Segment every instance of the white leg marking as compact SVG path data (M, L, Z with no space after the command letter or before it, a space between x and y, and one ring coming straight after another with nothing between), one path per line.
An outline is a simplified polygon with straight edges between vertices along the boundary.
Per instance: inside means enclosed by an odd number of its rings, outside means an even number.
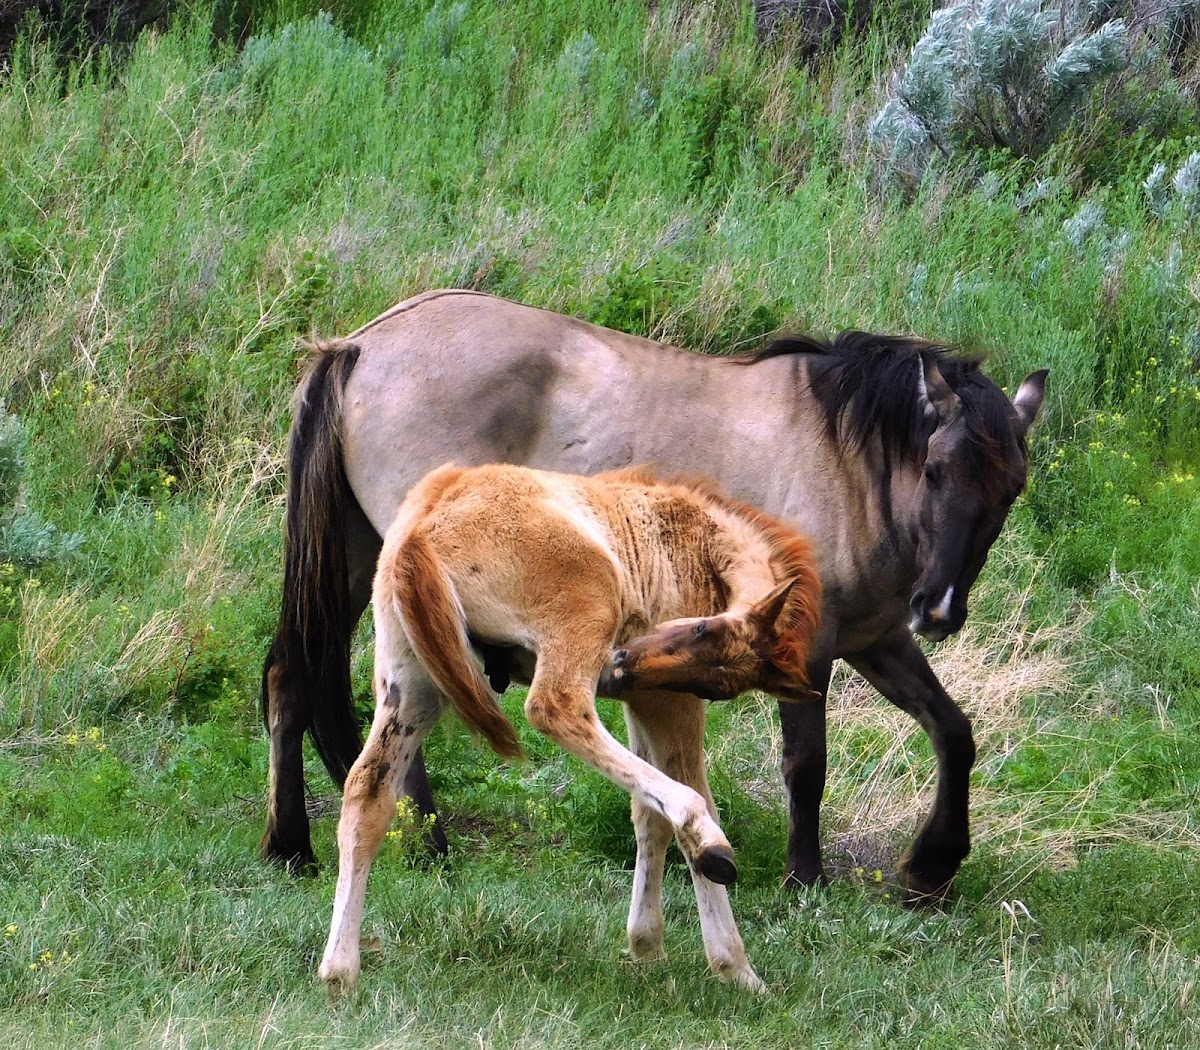
M693 872L692 876L706 955L713 973L720 979L757 993L765 993L768 989L750 964L732 912L726 887L712 882Z
M665 958L664 942L664 919L662 909L662 883L667 845L671 837L671 828L667 822L640 803L634 802L632 808L637 848L630 910L627 925L629 951L632 958L647 962Z
M394 815L395 799L418 747L440 716L442 698L410 653L405 653L408 663L392 656L389 645L377 635L375 683L377 690L375 716L366 744L347 777L341 816L338 827L339 869L329 935L318 972L321 979L353 988L360 973L360 941L368 873ZM390 691L398 683L400 698L397 704Z

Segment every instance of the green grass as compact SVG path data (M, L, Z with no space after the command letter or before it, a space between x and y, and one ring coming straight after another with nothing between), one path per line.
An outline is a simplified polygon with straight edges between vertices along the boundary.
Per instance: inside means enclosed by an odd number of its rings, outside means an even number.
M602 838L574 827L573 805L545 792L530 818L506 813L502 790L485 829L475 824L478 791L446 794L455 855L447 865L414 866L407 852L388 844L373 871L366 932L381 939L381 951L366 956L361 995L332 1004L313 978L332 893L331 867L314 880L290 880L253 859L257 800L244 785L265 772L265 749L235 715L224 725L183 726L157 719L125 724L119 736L95 733L13 742L3 755L3 868L8 926L0 953L7 1045L146 1046L179 1041L188 1046L307 1045L742 1045L787 1046L802 1038L826 1045L1103 1045L1157 1040L1166 1030L1184 1046L1197 1035L1187 992L1196 976L1197 921L1191 857L1149 845L1091 848L1070 871L1041 871L1009 899L1010 861L985 848L964 870L960 900L946 915L906 912L879 890L869 872L821 890L782 896L774 877L750 865L734 894L743 934L774 994L760 1000L724 988L707 976L684 867L674 864L667 878L668 963L645 969L620 955L629 878L627 844L604 850ZM430 750L434 760L461 758L462 743L451 733ZM318 822L318 850L331 856L331 820ZM598 807L623 817L620 801L599 792ZM767 810L750 818L778 835L778 820Z
M450 5L377 0L322 17L300 3L261 8L244 49L212 39L213 12L200 4L122 54L71 66L42 44L22 44L0 87L0 399L29 435L20 507L83 539L76 552L34 567L0 557L0 926L0 1046L30 1046L921 1046L1194 1046L1200 897L1193 874L1200 845L1200 314L1195 293L1196 233L1178 209L1156 220L1140 185L1158 159L1176 167L1196 147L1185 131L1143 152L1132 142L1086 157L1116 126L1096 124L1035 167L987 157L988 179L948 172L903 201L878 196L861 132L901 46L884 19L809 71L755 45L747 10L626 4ZM988 370L1011 389L1032 368L1051 367L1046 408L1031 443L1031 480L976 592L967 630L930 653L940 677L973 717L980 748L972 789L975 845L947 914L908 913L895 903L890 874L931 795L932 757L920 730L847 673L836 680L824 838L835 884L799 895L780 890L785 830L777 720L761 701L713 708L709 736L714 789L741 868L733 902L752 961L774 994L750 1000L708 977L683 866L668 872L668 963L642 969L621 956L633 846L624 795L523 730L529 763L502 767L451 724L436 731L428 762L452 831L450 863L430 866L390 843L373 874L366 925L383 949L366 957L361 994L332 1003L314 980L333 896L335 791L312 763L320 876L296 881L256 861L267 756L253 701L279 594L284 435L302 335L344 333L408 294L439 284L479 288L715 353L747 345L776 328L910 332L992 350ZM1069 224L1086 200L1103 208L1103 222L1081 239ZM366 702L370 648L365 629L355 649L355 687Z

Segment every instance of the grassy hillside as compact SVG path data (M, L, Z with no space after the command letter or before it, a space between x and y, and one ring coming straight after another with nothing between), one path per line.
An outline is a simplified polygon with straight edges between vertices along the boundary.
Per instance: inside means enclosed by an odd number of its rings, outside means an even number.
M320 15L298 3L260 11L242 48L213 36L223 14L200 5L125 51L69 63L46 40L26 39L0 79L0 919L0 1044L17 1046L630 1045L1195 1045L1200 898L1193 873L1200 843L1200 316L1196 210L1179 190L1161 207L1143 185L1160 162L1173 177L1200 144L1200 117L1183 103L1155 140L1125 132L1107 95L1038 160L982 154L947 163L902 197L883 188L864 131L908 45L882 18L812 66L797 66L784 43L759 48L750 12L730 5L377 3ZM1032 478L988 564L965 632L930 652L941 678L975 720L980 747L971 807L976 843L948 914L905 913L889 897L889 872L931 794L932 756L918 729L846 674L832 703L825 847L841 880L828 891L785 894L778 730L769 705L751 700L715 711L709 736L718 801L742 868L734 902L752 960L776 994L753 1002L708 979L682 865L668 879L668 965L643 971L619 957L633 845L623 795L525 733L534 762L501 767L452 725L438 730L428 760L453 833L449 867L416 864L403 837L387 846L368 893L367 931L382 939L357 1000L331 1004L313 980L332 897L334 787L312 766L321 875L298 882L256 862L267 751L254 709L258 672L278 600L283 442L302 335L344 333L405 296L439 284L478 288L714 353L745 346L775 329L905 331L990 350L989 372L1010 386L1035 367L1051 368L1045 416L1031 443ZM358 690L368 702L369 637L356 648Z

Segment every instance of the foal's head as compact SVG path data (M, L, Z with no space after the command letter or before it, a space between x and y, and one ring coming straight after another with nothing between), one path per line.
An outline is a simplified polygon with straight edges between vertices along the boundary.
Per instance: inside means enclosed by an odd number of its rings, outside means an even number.
M788 579L743 614L725 613L709 617L681 619L665 622L610 654L601 675L597 692L616 699L636 690L669 690L690 693L708 700L729 700L750 689L762 689L782 699L806 701L820 696L807 685L806 662L816 621L809 604L820 600L809 593L797 593L796 578Z

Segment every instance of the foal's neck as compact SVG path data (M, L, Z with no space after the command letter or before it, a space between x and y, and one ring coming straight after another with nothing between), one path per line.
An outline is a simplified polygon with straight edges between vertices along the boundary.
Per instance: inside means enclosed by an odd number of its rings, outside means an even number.
M780 567L772 544L759 524L728 508L712 504L710 513L717 525L712 555L715 568L729 596L726 608L715 612L741 613L770 593L781 580Z

